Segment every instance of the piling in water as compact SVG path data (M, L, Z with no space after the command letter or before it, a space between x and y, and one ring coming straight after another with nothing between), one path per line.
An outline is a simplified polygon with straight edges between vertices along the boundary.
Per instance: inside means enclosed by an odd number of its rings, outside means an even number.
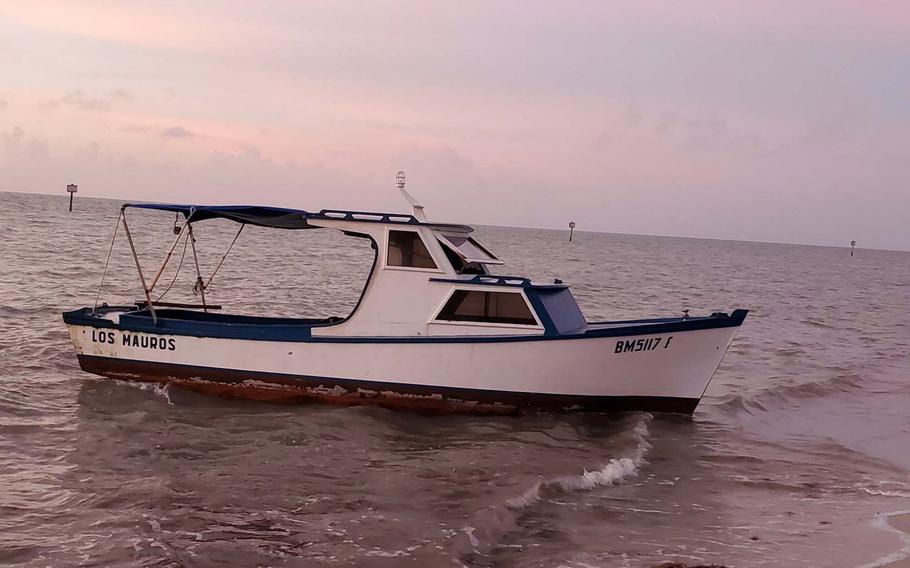
M76 184L67 184L66 190L69 194L69 211L72 212L74 195L78 189Z

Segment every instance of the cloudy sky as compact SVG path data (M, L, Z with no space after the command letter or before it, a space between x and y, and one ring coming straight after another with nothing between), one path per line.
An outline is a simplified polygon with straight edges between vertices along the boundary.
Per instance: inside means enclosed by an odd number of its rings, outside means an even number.
M81 195L194 202L253 202L307 208L405 209L393 185L395 171L406 170L410 188L427 206L430 219L559 228L573 218L585 230L843 245L855 238L861 246L910 250L910 2L901 1L609 2L300 2L295 0L159 2L2 0L0 4L0 191L62 192L67 182L79 183Z

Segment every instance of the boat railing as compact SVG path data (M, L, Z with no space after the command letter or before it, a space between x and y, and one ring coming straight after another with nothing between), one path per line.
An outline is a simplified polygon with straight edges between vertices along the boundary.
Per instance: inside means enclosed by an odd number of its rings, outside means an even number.
M355 221L365 221L393 223L420 224L419 220L412 215L404 214L385 213L361 211L353 211L329 209L323 209L317 214L310 216L329 219L333 219Z
M153 301L152 304L155 308L161 307L185 309L207 309L218 310L222 309L222 305L182 303L176 302ZM134 303L140 309L147 309L148 305L148 300L139 300Z
M413 215L407 214L341 210L333 209L324 209L317 213L306 213L306 219L313 219L351 221L398 225L425 226L438 230L451 231L462 233L469 233L474 230L469 226L445 223L433 223L421 221Z
M535 283L526 277L499 275L477 275L472 278L468 279L438 278L430 278L430 281L474 285L510 286L528 288L567 288L560 280L553 283Z
M477 275L470 280L479 283L501 285L530 286L531 282L529 278L524 277L493 275Z

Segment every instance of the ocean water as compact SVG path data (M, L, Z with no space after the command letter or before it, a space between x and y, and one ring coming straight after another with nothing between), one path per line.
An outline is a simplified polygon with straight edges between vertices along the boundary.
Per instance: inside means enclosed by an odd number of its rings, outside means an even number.
M119 203L78 197L75 212L66 213L66 197L0 193L0 564L12 566L359 566L648 567L670 561L738 566L875 566L910 553L910 540L884 527L883 514L910 509L910 254L859 249L852 259L847 249L578 232L570 244L566 232L479 226L477 235L507 262L504 273L566 280L591 321L749 308L751 312L693 417L643 414L605 415L532 414L518 417L424 416L368 407L266 405L96 378L80 371L59 312L94 302ZM367 244L327 231L278 232L246 228L211 288L210 300L236 311L288 315L344 315L353 307L373 256ZM146 272L153 272L173 236L170 215L134 211L129 218ZM114 248L101 300L113 303L142 297L122 231ZM216 221L197 226L203 272L211 273L238 227ZM190 253L178 273L167 271L168 301L193 301Z

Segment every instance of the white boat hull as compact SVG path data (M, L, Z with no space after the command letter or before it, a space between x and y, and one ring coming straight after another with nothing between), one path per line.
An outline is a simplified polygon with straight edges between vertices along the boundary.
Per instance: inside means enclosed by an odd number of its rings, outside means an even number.
M261 400L306 399L440 411L511 412L529 407L565 410L647 410L692 413L743 320L716 327L686 329L684 323L631 326L634 332L627 335L607 335L616 327L592 325L593 336L542 338L355 338L319 337L295 341L206 337L121 329L116 323L98 318L99 324L66 322L83 370L113 378L171 383L195 390Z

